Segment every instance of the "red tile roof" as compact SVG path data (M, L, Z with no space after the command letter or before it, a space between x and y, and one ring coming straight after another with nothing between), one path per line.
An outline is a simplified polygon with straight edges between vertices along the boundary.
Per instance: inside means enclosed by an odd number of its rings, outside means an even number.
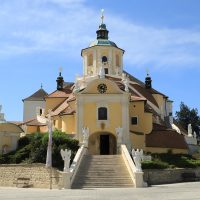
M34 119L27 121L22 124L24 124L28 126L45 126L48 124L41 123L36 120L38 119Z
M69 97L69 96L71 92L71 90L67 90L66 92L66 90L60 91L61 90L57 90L47 96L46 98L65 98Z
M183 135L181 135L175 131L164 126L157 124L153 124L153 129L151 133L145 135L145 139L146 147L166 148L184 149L188 149L188 147L186 143Z
M44 101L46 96L49 94L45 91L46 90L40 89L39 90L35 92L35 93L28 97L22 100L25 101Z
M147 89L136 83L137 84L129 84L143 96L153 104L158 107L158 105L155 99L152 94L147 90L149 89Z

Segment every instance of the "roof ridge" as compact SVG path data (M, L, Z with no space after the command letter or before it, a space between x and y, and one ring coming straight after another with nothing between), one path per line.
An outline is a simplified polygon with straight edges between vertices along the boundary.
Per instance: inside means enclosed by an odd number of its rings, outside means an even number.
M46 96L49 94L42 88L41 88L34 93L28 97L22 100L24 101L28 101L28 100L32 101L36 100L35 101L41 100L41 101L45 99L45 95Z

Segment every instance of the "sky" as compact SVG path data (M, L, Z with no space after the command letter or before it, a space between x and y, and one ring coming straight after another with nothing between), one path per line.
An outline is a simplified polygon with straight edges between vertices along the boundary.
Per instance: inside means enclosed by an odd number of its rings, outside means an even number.
M96 39L96 31L100 22L100 11L103 7L105 11L105 22L109 31L109 39L117 44L121 48L125 50L124 59L124 69L141 80L145 79L147 67L153 81L153 87L168 96L170 100L174 100L174 114L179 108L180 102L182 101L191 108L197 108L200 112L200 92L199 88L200 72L200 0L127 0L125 1L117 0L10 0L0 0L0 104L2 104L6 119L9 121L18 121L23 119L23 99L29 96L39 89L42 83L45 90L49 93L56 89L56 79L58 75L58 69L62 66L65 81L74 81L76 75L82 75L82 64L81 49L88 47L89 43Z

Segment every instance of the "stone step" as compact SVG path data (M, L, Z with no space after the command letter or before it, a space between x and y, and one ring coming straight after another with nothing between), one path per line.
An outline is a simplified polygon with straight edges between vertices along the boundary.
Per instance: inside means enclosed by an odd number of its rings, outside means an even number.
M122 176L124 177L118 176L109 177L103 176L76 176L81 179L79 180L83 180L84 177L84 180L106 180L110 181L115 180L131 180L131 178L127 176L127 177Z
M102 172L109 173L118 174L120 170L121 172L122 170L122 173L130 174L128 172L124 171L123 172L124 168L118 168L114 169L104 168L103 169L99 168L93 168L91 169L80 169L79 173L80 172L84 172L83 173L89 172L87 173L93 172L91 173L95 172L104 173Z
M127 172L122 171L119 175L119 172L118 171L114 171L106 170L107 171L103 170L105 171L97 170L92 170L86 171L81 169L77 174L83 174L87 175L90 174L95 175L93 174L102 175L107 175L105 176L109 175L113 175L118 176L118 175L122 176L127 175L129 176L129 173Z
M133 184L104 184L106 183L102 184L97 184L91 183L93 184L77 184L76 186L72 186L72 189L76 189L87 188L130 188L134 187Z
M96 188L111 187L115 188L116 187L133 187L133 183L129 173L127 169L123 159L121 155L90 155L86 155L83 159L75 178L72 188Z
M122 177L127 176L129 177L130 176L129 173L124 172L120 173L120 176L119 173L102 172L94 171L87 172L81 171L82 172L78 172L77 175L80 176L106 176L104 177L116 176L114 177L118 176Z

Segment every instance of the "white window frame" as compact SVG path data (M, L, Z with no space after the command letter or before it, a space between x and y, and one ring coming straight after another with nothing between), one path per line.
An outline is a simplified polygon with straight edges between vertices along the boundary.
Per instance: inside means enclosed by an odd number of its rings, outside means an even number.
M100 127L103 122L106 126L107 127L108 127L110 123L109 118L110 114L108 105L106 104L108 103L97 103L96 112L96 122L98 127ZM99 108L102 108L100 107L105 107L107 110L107 120L99 120L98 117L98 112Z

